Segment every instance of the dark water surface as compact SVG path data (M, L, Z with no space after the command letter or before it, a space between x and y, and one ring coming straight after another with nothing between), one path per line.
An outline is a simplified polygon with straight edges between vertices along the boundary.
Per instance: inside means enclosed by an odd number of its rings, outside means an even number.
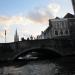
M49 59L45 60L47 59L43 60L45 59L41 60L31 60L27 62L26 60L20 60L13 62L14 63L8 66L8 65L1 66L0 69L0 75L75 75L75 57L74 56L70 56L68 57L63 57L55 59Z

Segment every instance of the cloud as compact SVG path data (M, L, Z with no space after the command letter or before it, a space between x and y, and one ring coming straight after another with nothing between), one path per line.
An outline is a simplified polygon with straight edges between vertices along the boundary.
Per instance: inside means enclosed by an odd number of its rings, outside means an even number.
M32 12L29 13L28 16L29 19L36 23L42 23L40 24L44 23L43 24L46 23L47 23L48 19L53 17L53 15L47 10L37 9L39 10L36 10Z
M48 6L40 8L36 8L32 10L34 11L30 11L27 15L25 14L20 15L16 16L15 15L13 16L0 16L0 38L6 37L4 35L5 28L6 29L8 34L7 37L8 38L10 38L11 37L10 42L12 38L13 39L14 34L13 29L17 28L18 26L19 31L23 30L21 31L24 31L21 33L20 34L20 38L22 35L23 32L23 34L26 33L27 35L25 36L30 35L32 35L33 33L34 36L39 34L40 32L41 31L45 29L48 25L48 21L50 18L54 18L56 15L56 13L57 15L60 9L60 6L58 4L52 3L48 5ZM12 35L11 33L12 31ZM10 34L11 36L9 36Z
M59 4L53 3L51 4L49 4L48 7L51 13L54 13L52 14L56 17L60 10L61 6Z
M32 22L28 19L22 16L0 16L0 24L7 25L20 24L28 24Z
M54 18L56 15L54 14L57 14L59 12L60 8L60 6L58 4L52 3L47 6L43 8L44 7L40 8L36 8L32 11L30 11L27 15L23 16L0 16L0 24L8 26L16 24L22 24L23 25L28 24L41 23L42 24L47 23L50 18ZM23 13L23 15L24 15L24 14Z
M5 37L3 33L3 32L4 31L0 32L0 38L1 38Z
M40 23L43 24L41 23L45 24L46 23L47 25L48 20L53 18L57 16L55 15L59 12L60 8L60 5L55 3L52 3L47 6L48 7L42 8L38 8L37 10L37 8L28 14L28 18L36 23Z
M23 27L28 24L32 24L32 22L30 20L23 16L0 16L0 32L4 32L5 28L8 32L11 32L12 28L17 27L15 28L20 27L21 27L22 24Z

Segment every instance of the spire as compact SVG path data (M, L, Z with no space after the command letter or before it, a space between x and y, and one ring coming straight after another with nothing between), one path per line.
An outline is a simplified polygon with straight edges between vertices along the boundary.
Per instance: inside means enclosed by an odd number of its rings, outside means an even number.
M18 37L17 28L15 34L14 38L14 42L20 41L19 40L19 35Z

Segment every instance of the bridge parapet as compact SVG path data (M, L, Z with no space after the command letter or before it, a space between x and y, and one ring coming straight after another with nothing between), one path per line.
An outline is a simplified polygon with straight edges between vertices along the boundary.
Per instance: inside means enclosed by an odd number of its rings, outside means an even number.
M70 39L64 40L66 39L58 39L60 40L56 39L48 39L46 40L28 40L16 42L12 43L0 44L0 60L9 60L7 59L11 60L18 55L29 50L34 49L40 48L41 50L41 48L44 49L48 49L52 50L57 53L63 56L68 55L70 55L75 54L75 47L74 49L75 45L75 41Z

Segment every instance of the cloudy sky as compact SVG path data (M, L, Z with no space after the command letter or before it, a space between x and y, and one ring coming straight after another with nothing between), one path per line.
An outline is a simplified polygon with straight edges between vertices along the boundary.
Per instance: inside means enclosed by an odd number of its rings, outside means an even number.
M27 38L28 37L31 35L33 35L35 37L41 33L41 31L44 31L48 26L48 20L52 18L55 18L57 16L62 18L67 12L68 14L68 12L73 14L72 3L71 5L71 0L0 0L0 43L4 43L5 41L5 29L7 33L6 38L7 36L7 42L13 42L14 38L14 35L17 28L18 33L21 39L21 37L23 37Z

